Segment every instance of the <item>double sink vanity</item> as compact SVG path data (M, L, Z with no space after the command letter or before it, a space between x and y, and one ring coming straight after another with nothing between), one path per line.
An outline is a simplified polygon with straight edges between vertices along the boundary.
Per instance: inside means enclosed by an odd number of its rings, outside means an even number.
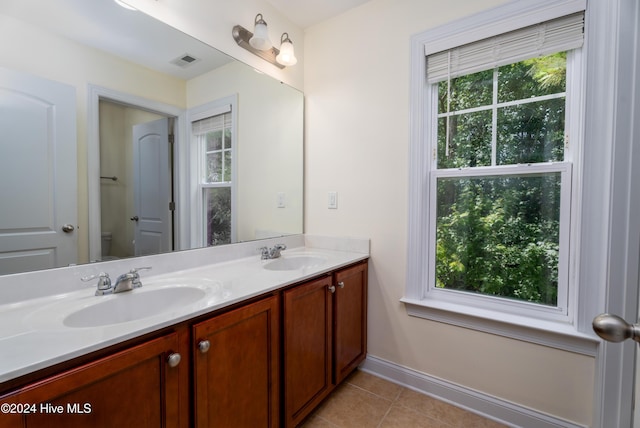
M0 277L0 398L0 425L4 427L139 426L235 426L296 426L306 418L335 387L366 357L366 328L368 240L296 235L262 241L268 252L280 244L287 247L278 258L274 253L262 259L256 242L152 256L17 275Z

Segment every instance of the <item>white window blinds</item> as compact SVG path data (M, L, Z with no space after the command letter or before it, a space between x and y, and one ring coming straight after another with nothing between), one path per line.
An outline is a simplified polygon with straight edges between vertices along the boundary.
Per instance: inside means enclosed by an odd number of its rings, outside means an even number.
M225 113L230 113L231 110L230 105L217 111L212 111L213 116L208 117L198 120L192 122L192 133L195 135L202 135L214 131L221 130L225 128L229 128L231 125L231 115Z
M429 83L434 83L459 76L473 73L521 61L526 59L581 47L583 43L584 13L580 12L485 39L445 51L427 55L427 78Z

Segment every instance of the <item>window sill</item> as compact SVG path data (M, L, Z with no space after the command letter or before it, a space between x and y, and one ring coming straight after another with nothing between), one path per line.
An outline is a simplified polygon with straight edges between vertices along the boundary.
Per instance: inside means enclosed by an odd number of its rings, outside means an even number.
M452 303L436 301L411 299L405 297L400 300L406 305L408 315L479 331L546 346L558 349L595 357L600 341L596 336L578 332L573 325L566 323L540 320Z

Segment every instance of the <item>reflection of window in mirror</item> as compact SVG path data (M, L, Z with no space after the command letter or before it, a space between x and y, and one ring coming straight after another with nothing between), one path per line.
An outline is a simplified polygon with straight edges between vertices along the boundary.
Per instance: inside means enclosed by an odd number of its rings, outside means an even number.
M200 216L196 218L198 233L205 245L210 246L220 245L235 242L235 215L232 202L236 183L234 179L235 175L234 161L236 157L234 140L232 108L231 103L204 111L197 115L198 119L191 121L192 135L192 147L196 149L198 170L198 200Z

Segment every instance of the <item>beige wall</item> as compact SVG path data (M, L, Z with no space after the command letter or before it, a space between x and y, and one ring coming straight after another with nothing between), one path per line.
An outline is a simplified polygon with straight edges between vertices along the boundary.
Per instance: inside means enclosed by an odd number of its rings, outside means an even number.
M409 108L410 36L436 26L499 4L499 0L460 0L445 2L434 0L373 0L360 7L310 28L305 35L304 89L306 98L305 195L305 232L313 234L359 236L371 238L371 264L369 280L369 353L382 359L556 416L584 424L591 422L595 367L593 358L408 316L400 298L404 295L406 277L408 158L410 112ZM327 210L327 191L338 191L339 210Z
M23 72L70 85L76 87L77 125L78 195L78 251L80 263L88 262L88 229L87 143L88 84L92 84L183 108L186 98L185 82L144 68L56 36L12 18L0 14L0 66Z

